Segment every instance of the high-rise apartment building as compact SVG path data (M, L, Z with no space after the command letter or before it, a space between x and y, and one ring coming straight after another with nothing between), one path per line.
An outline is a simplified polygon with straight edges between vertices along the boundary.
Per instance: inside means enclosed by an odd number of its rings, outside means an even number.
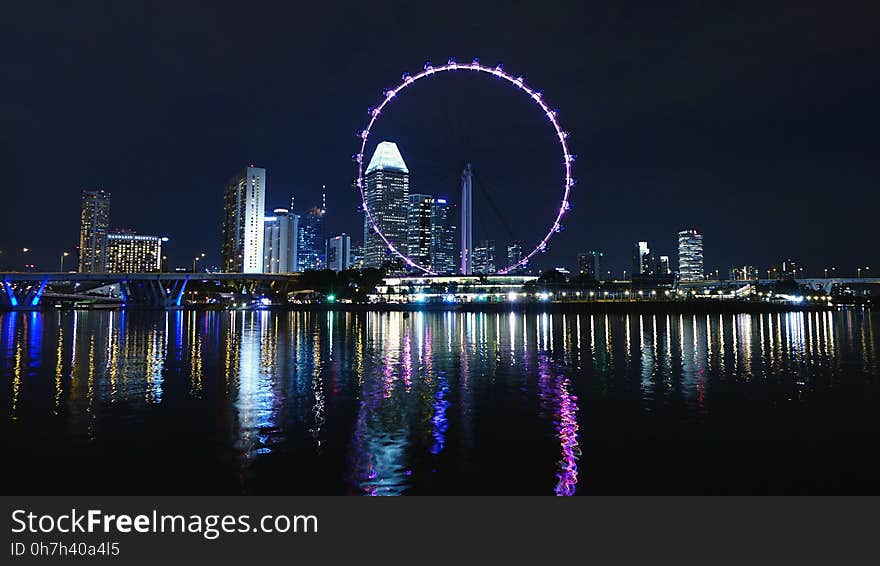
M343 233L327 240L325 258L326 256L326 268L337 272L349 269L351 266L351 240L349 235Z
M678 249L679 269L679 281L696 281L704 279L703 252L703 237L697 230L693 229L679 231L678 236L679 245Z
M142 273L159 272L162 268L162 242L168 240L158 236L136 234L128 231L106 234L106 273Z
M381 236L374 231L370 222L370 217L384 236L401 253L407 253L407 212L409 201L409 171L396 144L387 140L379 143L366 169L364 193L367 208L364 212L364 266L369 267L380 267L389 257L386 251L386 245Z
M222 268L224 272L260 273L264 268L264 232L266 173L264 168L249 166L227 183L224 194L224 215L222 229Z
M264 217L264 265L263 272L268 273L289 273L298 271L298 250L299 216L282 207L273 210L273 216Z
M100 189L83 191L82 197L78 271L86 273L106 271L107 237L109 227L110 193Z

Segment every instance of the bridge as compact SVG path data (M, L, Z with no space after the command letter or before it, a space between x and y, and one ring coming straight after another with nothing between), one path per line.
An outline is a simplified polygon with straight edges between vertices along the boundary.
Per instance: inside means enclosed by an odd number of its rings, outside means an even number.
M176 308L182 305L184 294L188 289L197 289L209 292L228 293L253 297L263 296L276 298L289 292L300 277L296 274L191 273L60 273L13 272L0 274L0 310L39 310L44 300L58 300L76 302L98 302L123 306L158 308Z

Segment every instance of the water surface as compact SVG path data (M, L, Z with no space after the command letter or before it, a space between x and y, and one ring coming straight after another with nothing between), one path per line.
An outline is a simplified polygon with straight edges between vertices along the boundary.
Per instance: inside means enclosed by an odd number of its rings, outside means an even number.
M717 315L564 315L560 314L86 311L0 314L0 379L7 436L5 493L426 494L875 493L880 461L876 448L880 432L877 314L860 309L810 313Z

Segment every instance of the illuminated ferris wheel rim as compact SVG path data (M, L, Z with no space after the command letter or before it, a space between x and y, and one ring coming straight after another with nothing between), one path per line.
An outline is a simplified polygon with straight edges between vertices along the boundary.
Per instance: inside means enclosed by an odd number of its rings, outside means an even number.
M358 166L358 175L357 186L361 196L363 208L374 232L380 236L389 250L402 260L407 266L418 269L431 276L436 273L412 260L409 256L399 251L393 243L388 240L378 227L370 211L366 200L364 176L364 156L369 135L383 109L400 92L420 79L447 71L465 70L484 73L504 79L528 95L542 110L554 128L563 152L564 192L560 207L550 229L535 248L517 262L498 271L499 274L505 274L519 267L527 265L532 257L545 250L551 237L562 229L561 221L566 212L570 209L569 197L575 182L571 172L575 156L570 153L567 142L568 133L561 128L556 112L544 101L541 90L534 89L525 84L522 76L514 76L504 71L499 63L496 67L482 66L477 58L468 64L459 64L452 58L444 65L435 67L428 63L424 65L424 70L414 75L405 73L401 82L396 87L386 90L382 101L377 107L369 109L370 119L366 128L358 133L362 140L359 153L355 156Z

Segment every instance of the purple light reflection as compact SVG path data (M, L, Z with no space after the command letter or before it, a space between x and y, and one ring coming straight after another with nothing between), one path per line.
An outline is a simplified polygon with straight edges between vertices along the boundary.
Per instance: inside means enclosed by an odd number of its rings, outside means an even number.
M540 355L539 368L539 393L542 403L551 413L561 452L556 474L557 482L553 490L557 496L571 496L576 492L578 477L578 460L581 454L578 438L577 405L577 397L569 392L570 382L564 375L555 375L547 352Z

